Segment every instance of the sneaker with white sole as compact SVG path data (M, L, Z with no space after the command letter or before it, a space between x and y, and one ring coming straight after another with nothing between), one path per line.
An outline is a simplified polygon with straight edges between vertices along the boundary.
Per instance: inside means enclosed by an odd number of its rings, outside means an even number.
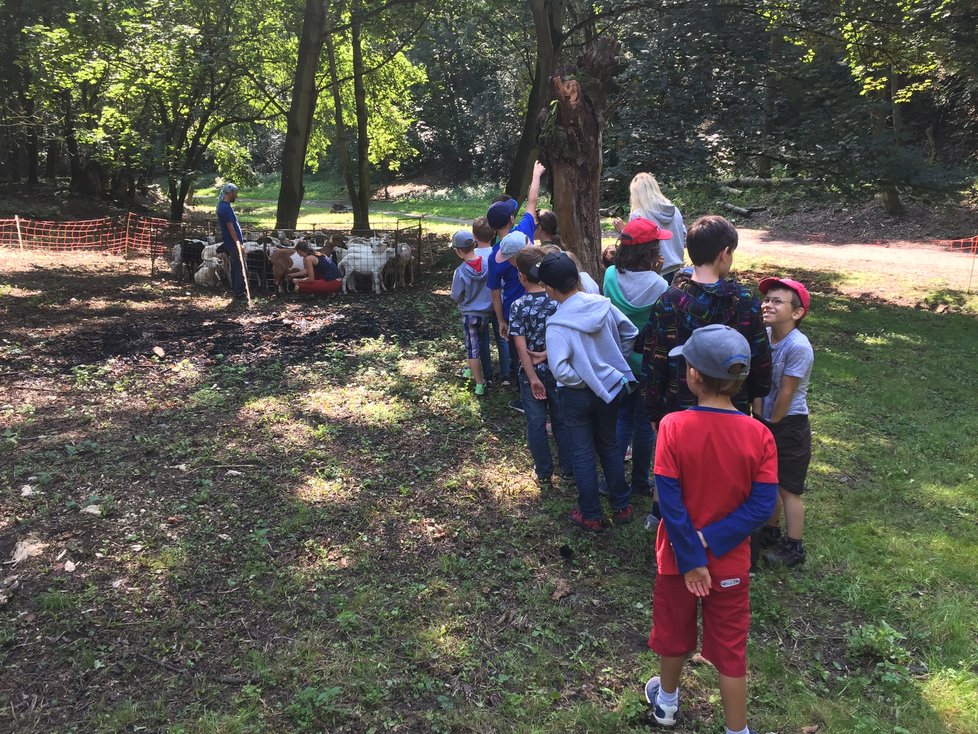
M656 676L647 681L645 688L645 697L651 708L652 717L660 726L669 727L675 726L676 722L675 715L678 711L678 706L665 706L658 703L657 699L661 684L660 676Z

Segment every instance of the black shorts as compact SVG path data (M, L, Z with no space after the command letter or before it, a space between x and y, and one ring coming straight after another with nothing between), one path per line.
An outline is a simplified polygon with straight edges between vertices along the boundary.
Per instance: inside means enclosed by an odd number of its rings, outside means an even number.
M803 495L811 454L811 433L808 415L787 415L778 424L766 423L772 432L777 448L779 484L781 489L796 495Z

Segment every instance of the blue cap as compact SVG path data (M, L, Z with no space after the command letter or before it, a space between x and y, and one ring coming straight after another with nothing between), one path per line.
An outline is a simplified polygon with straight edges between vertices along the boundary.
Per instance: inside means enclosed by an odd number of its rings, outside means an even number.
M486 216L488 223L493 229L498 230L506 226L515 214L519 206L517 201L511 198L506 201L493 203L489 208Z

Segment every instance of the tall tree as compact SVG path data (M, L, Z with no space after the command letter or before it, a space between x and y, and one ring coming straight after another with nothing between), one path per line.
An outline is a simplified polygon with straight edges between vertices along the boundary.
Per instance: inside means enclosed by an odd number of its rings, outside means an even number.
M553 191L554 209L561 227L561 237L579 257L585 268L593 275L598 275L600 270L601 237L599 208L602 161L602 132L611 106L611 96L618 88L613 78L622 68L619 41L603 35L590 43L578 59L576 65L560 67L550 79L552 103L543 117L539 138L540 158L550 171Z
M305 171L306 155L318 99L317 73L319 68L324 41L327 35L326 27L328 0L306 0L299 42L290 106L286 117L287 125L281 165L281 180L276 217L276 228L294 228L304 195L303 175Z

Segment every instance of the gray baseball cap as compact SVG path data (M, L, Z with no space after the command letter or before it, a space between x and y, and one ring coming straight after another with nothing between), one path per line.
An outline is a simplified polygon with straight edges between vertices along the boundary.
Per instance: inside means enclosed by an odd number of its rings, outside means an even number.
M726 325L712 324L694 330L685 343L669 351L669 357L683 356L689 364L705 375L719 379L731 379L743 377L748 374L751 356L749 345L745 337L736 330ZM732 374L729 369L735 365L741 365L745 369L739 374Z
M523 232L518 231L514 231L509 233L499 241L499 257L506 259L512 258L522 249L530 244L529 239Z
M453 236L450 245L452 249L465 248L476 245L473 233L467 230L459 230Z

